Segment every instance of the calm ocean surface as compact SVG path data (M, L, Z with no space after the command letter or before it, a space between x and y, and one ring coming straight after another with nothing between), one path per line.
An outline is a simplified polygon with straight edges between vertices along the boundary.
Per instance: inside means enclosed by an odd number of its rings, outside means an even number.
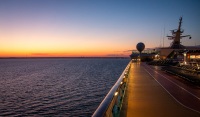
M91 116L105 96L117 80L126 66L130 60L128 59L91 59L86 59L0 59L0 116L66 116L70 117L75 116L85 116L83 117Z

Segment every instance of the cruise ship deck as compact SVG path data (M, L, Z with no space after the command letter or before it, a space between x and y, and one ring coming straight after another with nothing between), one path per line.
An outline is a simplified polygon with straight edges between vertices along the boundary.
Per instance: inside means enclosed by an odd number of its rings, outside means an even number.
M173 117L171 116L178 117L199 117L200 115L200 91L199 87L197 87L185 84L181 82L175 81L178 79L176 78L171 78L176 76L170 76L169 74L165 74L164 72L159 70L159 66L157 69L147 65L144 63L131 63L131 65L126 92L124 97L121 111L120 116L126 117L133 117L131 116L140 117Z

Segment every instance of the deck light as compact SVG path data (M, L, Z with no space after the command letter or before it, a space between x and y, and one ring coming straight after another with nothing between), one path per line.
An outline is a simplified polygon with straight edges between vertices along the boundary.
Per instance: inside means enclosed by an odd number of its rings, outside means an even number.
M117 96L118 94L118 92L114 92L116 93L113 95Z

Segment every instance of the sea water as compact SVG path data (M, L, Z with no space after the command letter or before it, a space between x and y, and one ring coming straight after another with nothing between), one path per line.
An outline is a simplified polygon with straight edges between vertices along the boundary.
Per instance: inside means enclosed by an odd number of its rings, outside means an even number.
M70 59L68 58L52 58L40 59L36 58L34 59L0 59L0 116L65 116L69 117L76 116L91 116L111 88L115 83L123 71L130 60L129 59L99 58L92 59L86 58L83 59L79 58Z

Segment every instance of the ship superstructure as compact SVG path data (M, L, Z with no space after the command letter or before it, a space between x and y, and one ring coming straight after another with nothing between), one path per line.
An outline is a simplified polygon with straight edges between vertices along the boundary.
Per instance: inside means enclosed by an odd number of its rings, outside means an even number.
M184 46L181 44L180 39L184 38L185 37L189 37L190 40L191 38L191 36L190 35L186 35L182 36L182 35L184 31L185 30L181 29L182 21L182 17L180 17L179 22L179 24L178 29L171 30L172 36L167 36L169 40L173 40L171 44L170 48L175 49L184 49Z
M139 54L141 59L141 60L146 61L150 61L156 59L160 59L164 60L167 59L171 59L176 61L180 61L191 62L191 61L200 62L200 46L192 46L182 45L181 43L181 39L188 37L190 41L191 37L191 35L183 35L184 31L181 27L182 27L182 22L183 18L181 17L180 16L178 28L173 30L170 30L172 35L171 36L167 36L169 40L172 40L171 45L168 47L167 47L149 48L147 52L146 49L140 54L139 51L135 50L132 50L132 54L130 55L131 59L137 60L139 58Z

